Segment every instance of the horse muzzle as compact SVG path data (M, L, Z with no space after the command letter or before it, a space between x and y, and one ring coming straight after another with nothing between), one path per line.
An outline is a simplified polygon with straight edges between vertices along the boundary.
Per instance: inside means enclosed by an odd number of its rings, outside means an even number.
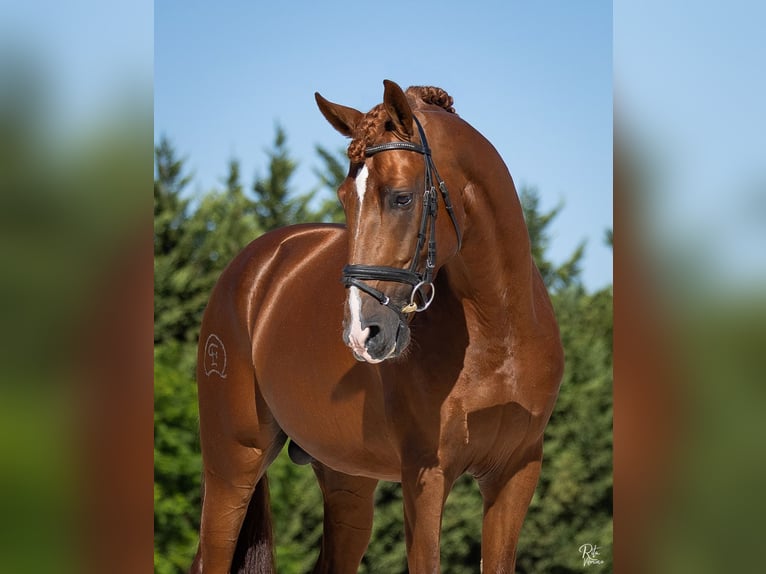
M363 297L357 288L353 287L349 289L347 310L344 325L343 338L344 342L352 351L357 360L374 364L400 356L410 343L410 330L402 315L368 297Z

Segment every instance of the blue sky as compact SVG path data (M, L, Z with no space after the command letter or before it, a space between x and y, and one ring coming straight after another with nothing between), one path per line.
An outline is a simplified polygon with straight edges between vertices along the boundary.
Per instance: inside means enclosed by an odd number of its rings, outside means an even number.
M562 262L584 239L587 243L583 275L587 288L596 289L611 283L612 251L603 243L604 231L612 226L612 2L597 0L585 2L436 2L334 3L304 2L263 3L232 1L211 3L165 0L155 3L155 138L167 134L194 174L194 191L200 193L219 186L231 156L241 160L244 182L249 185L256 172L264 173L267 159L264 151L271 146L277 121L286 130L290 152L300 163L292 184L299 193L316 186L313 168L321 165L314 151L315 144L340 150L347 142L324 121L312 98L316 90L331 100L366 111L382 100L382 79L392 79L404 87L415 84L441 86L453 96L457 112L490 140L505 159L518 187L529 184L539 188L543 210L564 202L564 208L554 223L550 257Z

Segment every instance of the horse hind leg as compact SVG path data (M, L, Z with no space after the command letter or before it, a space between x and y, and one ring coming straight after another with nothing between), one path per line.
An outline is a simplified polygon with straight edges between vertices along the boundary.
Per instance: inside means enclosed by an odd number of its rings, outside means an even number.
M258 482L249 503L239 535L232 562L231 571L240 574L262 573L266 574L275 571L274 543L273 545L270 504L267 478L265 474Z
M204 487L199 547L190 572L194 574L228 574L232 572L240 574L269 573L274 572L273 544L267 479L264 472L274 457L258 449L230 443L226 445L219 444L214 462L206 461L203 477ZM227 464L221 464L226 458Z
M378 481L370 478L347 475L333 470L315 461L312 466L317 477L324 499L323 537L320 552L313 574L353 574L357 572L369 542L372 529L374 504L374 493Z
M197 373L200 413L200 442L202 451L204 494L202 502L199 548L191 570L192 574L266 573L274 571L273 549L268 494L265 472L284 444L286 438L260 393L251 358L249 338L220 326L215 339L219 355L228 354L225 366L221 360L217 370L210 369L201 352Z

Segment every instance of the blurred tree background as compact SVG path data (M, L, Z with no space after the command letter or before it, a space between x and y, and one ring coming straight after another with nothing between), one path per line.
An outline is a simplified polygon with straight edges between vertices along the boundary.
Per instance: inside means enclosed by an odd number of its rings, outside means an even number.
M343 213L334 193L348 170L344 150L333 151L317 146L316 187L300 194L290 186L297 162L290 154L286 132L277 124L264 175L257 172L248 192L241 180L239 161L231 159L219 188L196 197L187 190L193 179L170 140L163 136L155 147L154 219L155 324L155 573L174 574L187 571L196 548L199 522L201 463L194 373L197 334L208 295L224 267L248 243L269 229L305 221L343 221ZM580 277L584 242L562 263L553 263L547 256L552 224L564 205L542 213L539 192L533 187L522 187L519 192L532 243L533 254L551 294L558 317L567 363L558 402L546 432L545 457L541 478L530 507L519 544L517 571L525 573L580 572L584 566L578 548L585 543L599 545L603 563L587 567L594 572L612 572L612 287L589 293ZM322 518L321 495L310 467L292 465L284 450L269 470L279 573L296 574L310 571L318 552ZM456 483L445 508L442 541L442 572L456 574L479 572L482 504L476 483L466 475ZM407 572L400 485L381 482L378 488L373 536L359 572L394 574ZM607 243L611 246L612 230L604 230Z

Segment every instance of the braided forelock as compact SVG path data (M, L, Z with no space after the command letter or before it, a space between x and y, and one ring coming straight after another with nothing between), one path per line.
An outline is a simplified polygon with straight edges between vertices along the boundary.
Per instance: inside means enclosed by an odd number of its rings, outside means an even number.
M371 145L377 140L384 130L387 117L383 104L378 104L364 116L355 128L353 138L348 147L347 154L352 163L363 163L365 156L365 149Z
M347 154L352 163L363 163L365 158L365 149L375 143L385 130L387 116L383 104L379 104L374 107L364 116L355 129L352 140L348 147ZM431 86L411 86L405 92L414 108L418 109L421 102L427 104L438 106L450 113L455 113L453 98L443 89Z

